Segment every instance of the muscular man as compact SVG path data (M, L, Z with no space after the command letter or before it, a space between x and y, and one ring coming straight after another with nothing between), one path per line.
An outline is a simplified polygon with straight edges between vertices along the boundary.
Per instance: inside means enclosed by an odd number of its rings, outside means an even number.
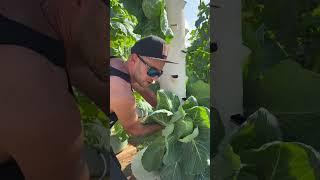
M138 92L153 106L157 106L156 95L147 87L152 83L158 79L162 75L163 71L162 70L166 62L174 63L166 60L168 51L167 46L161 38L154 36L149 36L138 41L131 49L131 54L127 61L125 62L118 58L111 58L110 63L110 128L118 120L125 130L128 133L134 136L141 136L153 133L161 129L161 125L142 125L138 120L138 115L136 111L136 106L135 99L132 93L132 89ZM115 156L111 157L111 179L114 173L117 176L122 176L124 178L121 172L119 165ZM118 168L114 166L117 164Z
M7 180L89 180L89 174L83 157L81 153L83 144L80 114L77 108L72 92L71 84L75 86L93 100L101 109L106 110L106 65L106 57L108 57L107 36L108 24L106 0L0 0L0 79L1 83L0 96L0 179Z

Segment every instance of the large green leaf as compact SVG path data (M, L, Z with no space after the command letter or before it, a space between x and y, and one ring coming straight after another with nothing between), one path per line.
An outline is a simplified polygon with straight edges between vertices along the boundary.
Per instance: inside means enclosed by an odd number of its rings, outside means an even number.
M142 8L145 15L148 19L154 19L160 16L161 12L162 8L163 10L162 3L163 5L163 0L143 0L142 3Z
M203 127L210 128L210 121L208 108L201 106L195 106L195 107L188 109L185 112L187 113L186 117L191 118L195 125Z
M315 151L312 147L301 143L279 142L272 142L264 145L258 149L251 150L243 154L241 157L242 162L246 164L250 164L250 168L243 169L251 174L255 174L259 179L286 180L292 179L307 180L316 180L320 179L320 164L319 153Z
M146 117L145 122L145 123L149 123L156 122L164 126L167 126L169 123L171 119L171 117L173 113L169 111L164 109L159 109L161 110L157 110L153 112L148 116Z
M212 163L213 163L211 172L211 176L213 180L236 180L236 178L241 167L241 163L240 158L237 154L233 152L232 147L228 144L226 145L221 147L218 154L213 158Z
M197 128L195 128L192 133L180 139L179 140L179 141L184 143L188 143L195 139L199 134L199 129Z
M189 120L180 120L175 123L175 133L179 139L180 138L183 137L187 135L191 134L194 128L194 126L192 121L191 119Z
M159 172L155 171L151 172L148 171L143 168L142 162L141 160L144 153L146 149L147 148L144 148L136 154L136 155L132 161L131 165L131 169L133 174L136 179L149 180L153 180L160 179L160 177Z
M157 104L156 108L157 110L161 109L165 109L166 110L171 111L173 107L173 104L171 99L169 99L168 95L167 95L165 90L162 89L157 92Z
M165 154L163 158L163 163L166 165L170 165L181 160L182 155L183 151L182 143L177 141L179 140L175 134L170 134L169 136L165 138L165 144L166 150Z
M182 104L183 109L187 109L191 108L195 106L199 106L198 105L197 99L193 96L189 96L186 101Z
M138 117L144 117L148 115L153 111L152 107L141 95L136 92L134 93L136 104L137 109L140 113L140 116Z
M232 135L230 142L233 148L234 152L239 153L246 150L253 148L257 148L266 143L277 140L281 140L281 134L276 117L274 116L264 108L260 108L260 109L249 117L245 124L242 125L239 130Z
M174 94L160 89L157 93L158 104L155 111L146 117L146 123L156 122L165 126L161 133L160 138L164 139L164 145L149 144L150 149L145 152L148 156L144 156L145 160L151 166L143 168L152 171L160 169L161 178L172 179L181 179L185 180L208 179L209 175L208 174L210 150L210 122L209 117L210 111L208 108L201 106L192 106L190 103L186 112L183 108L178 97ZM158 153L160 150L162 155L162 147L165 151L161 163L159 161L155 162L153 157L156 152ZM156 139L153 143L157 143ZM161 148L156 146L162 146Z
M149 145L143 154L141 161L142 161L143 168L148 171L155 171L159 170L162 166L162 159L165 151L164 140L165 139L159 139L150 145Z
M263 78L255 82L251 82L250 87L245 88L250 97L247 95L246 99L250 99L251 104L246 104L247 111L252 112L262 106L266 108L276 116L278 117L280 127L283 132L283 136L284 140L302 142L313 146L319 150L320 148L320 144L318 140L320 138L320 134L313 133L318 131L318 127L320 114L319 107L320 103L320 75L303 68L297 63L293 61L287 60L282 62L270 69L265 71L263 74Z
M205 169L209 166L210 156L210 140L209 136L210 134L210 130L209 128L199 127L199 132L198 136L189 142L187 143L183 143L182 147L183 151L183 156L181 160L181 162L184 172L189 175L195 175L204 173Z
M184 119L184 118L186 114L183 108L182 107L181 105L178 109L179 110L175 112L172 117L170 121L172 123L174 123L180 120Z
M174 124L169 124L169 125L165 127L162 131L162 136L166 137L173 133L174 129Z
M196 82L191 84L189 90L188 88L188 93L194 96L197 100L199 104L200 105L204 106L209 107L210 101L210 88L209 84L201 80L197 80Z
M164 7L162 10L161 8L160 21L160 26L161 32L165 35L166 39L165 37L166 42L170 42L174 35L174 34L169 25L169 23L167 17L167 13Z
M183 176L183 172L180 166L180 163L178 162L176 162L168 166L164 166L162 170L160 171L160 175L161 179L166 180L185 180Z

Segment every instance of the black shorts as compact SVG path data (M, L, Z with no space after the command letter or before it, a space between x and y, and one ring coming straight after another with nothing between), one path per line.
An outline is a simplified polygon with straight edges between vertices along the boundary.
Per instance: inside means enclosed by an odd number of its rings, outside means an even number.
M115 180L127 180L127 179L121 170L121 165L116 157L116 156L113 152L112 150L110 153L110 179Z
M17 161L11 160L5 163L0 164L0 180L25 180L25 179L21 170L16 162Z
M7 162L0 164L0 180L25 180L25 177L24 177L22 172L15 160L11 160ZM127 180L127 179L121 170L121 166L115 154L111 151L110 156L110 168L108 174L110 173L110 179L115 180Z

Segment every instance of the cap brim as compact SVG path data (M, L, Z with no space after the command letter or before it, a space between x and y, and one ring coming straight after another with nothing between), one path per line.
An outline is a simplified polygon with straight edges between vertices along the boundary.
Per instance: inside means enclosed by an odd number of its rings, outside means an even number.
M151 57L153 59L161 61L168 63L176 64L180 64L175 62L174 62L163 59L159 58Z

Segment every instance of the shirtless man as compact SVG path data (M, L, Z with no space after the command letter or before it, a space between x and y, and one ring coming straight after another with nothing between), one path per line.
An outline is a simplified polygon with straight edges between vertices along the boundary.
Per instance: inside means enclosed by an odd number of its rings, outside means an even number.
M118 120L125 130L128 133L134 136L142 136L153 133L163 128L159 125L142 125L138 120L138 116L136 109L135 99L132 93L132 89L138 92L153 106L157 105L156 95L147 87L162 75L162 70L166 62L174 63L166 60L168 51L167 45L165 43L161 38L154 36L149 36L138 41L131 49L131 54L127 61L125 62L118 58L111 58L110 63L110 128ZM121 169L115 167L116 164L120 166L115 156L111 157L111 179L113 174L117 174L117 177L121 176L125 179L123 175L121 175Z
M107 36L108 32L107 1L101 0L0 0L0 85L0 180L89 180L89 174L82 153L83 141L80 114L73 96L71 84L76 87L94 101L101 109L106 111L106 57L108 57Z

